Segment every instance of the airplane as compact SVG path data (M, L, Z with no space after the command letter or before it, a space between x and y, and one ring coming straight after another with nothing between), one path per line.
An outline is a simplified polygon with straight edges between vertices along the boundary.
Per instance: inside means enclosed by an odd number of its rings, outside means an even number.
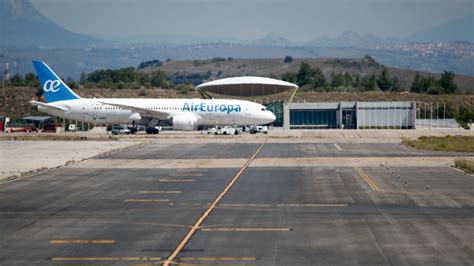
M272 123L276 118L274 114L263 105L249 101L225 99L153 99L131 98L82 98L69 88L47 64L41 61L32 61L43 90L46 103L33 100L29 102L33 105L37 106L39 111L61 118L97 124L124 124L143 125L147 127L147 134L158 134L157 125L171 125L173 129L186 131L195 130L200 126L227 126L261 125Z

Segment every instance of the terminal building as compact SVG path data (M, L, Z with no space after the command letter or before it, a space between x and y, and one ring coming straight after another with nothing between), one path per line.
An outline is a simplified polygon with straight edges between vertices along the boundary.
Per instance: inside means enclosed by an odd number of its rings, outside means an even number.
M316 102L294 103L284 104L283 123L283 127L287 129L325 129L330 128L353 129L414 129L416 120L416 103L408 101L406 102Z
M301 103L292 101L298 89L297 85L287 82L270 78L254 77L236 77L234 78L228 78L207 82L196 87L196 90L204 97L210 98L209 93L231 96L248 97L256 97L280 93L286 91L290 92L288 98L267 104L267 108L271 110L277 117L273 125L277 127L282 127L286 129L329 129L333 128L348 129L414 129L416 124L416 103L411 101L377 102L305 102Z

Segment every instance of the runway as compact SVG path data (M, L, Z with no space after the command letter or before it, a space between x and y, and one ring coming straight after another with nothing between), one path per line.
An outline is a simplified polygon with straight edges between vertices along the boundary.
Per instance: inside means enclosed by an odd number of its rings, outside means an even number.
M0 186L0 265L171 265L177 264L190 265L397 265L402 264L429 265L470 265L474 259L474 177L442 163L437 166L422 162L450 159L459 156L474 156L470 154L414 151L392 143L361 144L339 143L265 143L263 139L260 143L204 143L186 144L157 142L67 166ZM328 161L334 164L313 164ZM419 159L419 164L409 163Z

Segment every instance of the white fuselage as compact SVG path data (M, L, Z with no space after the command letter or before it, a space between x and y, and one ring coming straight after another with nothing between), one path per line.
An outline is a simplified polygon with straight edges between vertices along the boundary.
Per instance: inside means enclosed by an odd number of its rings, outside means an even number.
M60 109L52 109L39 106L39 110L51 115L72 120L76 120L98 124L118 124L135 122L138 123L144 117L138 112L118 107L110 104L133 106L148 110L151 112L166 113L168 119L192 120L198 125L256 125L272 123L275 119L275 116L263 106L254 102L239 100L197 99L106 99L89 99L81 98L81 99L58 101L47 104Z

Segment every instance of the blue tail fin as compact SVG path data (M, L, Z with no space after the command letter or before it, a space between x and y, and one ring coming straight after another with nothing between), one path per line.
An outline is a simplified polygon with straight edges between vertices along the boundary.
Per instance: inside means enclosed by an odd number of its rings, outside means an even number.
M71 90L51 69L47 64L41 61L33 61L33 64L38 77L44 92L45 97L47 102L53 102L57 101L79 99L80 97Z

